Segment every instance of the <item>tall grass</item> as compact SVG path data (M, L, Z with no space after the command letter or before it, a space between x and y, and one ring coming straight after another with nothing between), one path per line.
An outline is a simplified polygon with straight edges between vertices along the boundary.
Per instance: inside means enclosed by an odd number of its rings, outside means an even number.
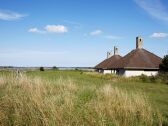
M8 126L12 125L16 125L51 126L60 125L64 126L71 125L71 126L78 125L93 125L100 126L104 125L127 126L146 125L148 126L157 125L161 125L162 123L161 115L157 112L152 110L152 108L144 94L136 92L132 93L128 93L127 91L114 88L108 84L98 88L97 86L80 85L76 83L71 78L65 79L61 77L56 80L50 80L44 79L40 77L31 77L24 75L19 77L14 74L8 75L2 75L0 78L0 125Z
M154 76L147 76L143 74L139 76L125 77L114 74L102 74L95 72L85 72L86 75L89 75L94 77L103 79L108 80L110 80L114 82L137 82L152 83L157 83L168 84L168 73L159 73L158 75Z

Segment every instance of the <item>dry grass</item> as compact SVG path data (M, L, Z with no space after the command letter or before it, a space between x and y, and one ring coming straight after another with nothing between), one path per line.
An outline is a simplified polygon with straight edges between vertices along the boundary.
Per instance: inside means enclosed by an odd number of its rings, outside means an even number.
M149 126L156 125L161 125L161 117L158 113L153 111L147 99L144 94L138 93L129 93L123 90L106 85L102 87L90 86L81 86L77 84L70 78L65 80L61 77L54 81L47 80L39 77L29 77L24 75L21 77L16 77L14 73L7 76L0 76L0 125L6 126L15 125L22 125L47 126L56 125L63 126L72 125L70 126L79 125L94 125L101 126L105 125L128 126L145 125Z
M142 82L142 81L139 76L131 77L127 77L119 76L115 74L103 74L96 72L85 72L86 75L88 75L99 78L106 80L111 80L113 82Z

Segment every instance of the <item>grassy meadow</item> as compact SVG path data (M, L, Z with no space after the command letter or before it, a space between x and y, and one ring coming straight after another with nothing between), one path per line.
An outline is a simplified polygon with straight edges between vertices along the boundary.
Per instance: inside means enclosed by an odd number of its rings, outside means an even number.
M93 72L49 70L45 71L40 71L26 71L19 75L12 71L0 71L0 125L5 126L15 126L13 125L22 126L32 126L80 126L78 125L87 126L151 126L168 125L168 85L160 83L146 83L142 82L137 78L126 78L109 75L101 75Z

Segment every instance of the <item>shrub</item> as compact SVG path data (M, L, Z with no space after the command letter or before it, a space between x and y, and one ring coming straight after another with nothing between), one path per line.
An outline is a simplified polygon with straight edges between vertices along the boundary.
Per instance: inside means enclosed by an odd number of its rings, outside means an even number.
M161 73L163 72L159 73L156 77L155 76L156 80L160 80L163 84L164 83L168 84L168 73L164 72L166 73Z
M143 74L140 76L140 80L142 80L144 82L150 82L150 78L147 76Z
M163 59L162 58L162 62L159 67L160 67L161 72L168 72L168 55L165 55Z
M139 76L139 77L142 82L146 82L149 83L147 82L152 83L150 82L155 83L163 83L168 84L168 73L160 73L155 76L149 76L143 75Z
M44 67L40 67L40 71L44 71Z
M54 65L52 69L54 70L58 70L59 69L55 66Z
M75 71L79 71L79 69L77 68L75 68Z

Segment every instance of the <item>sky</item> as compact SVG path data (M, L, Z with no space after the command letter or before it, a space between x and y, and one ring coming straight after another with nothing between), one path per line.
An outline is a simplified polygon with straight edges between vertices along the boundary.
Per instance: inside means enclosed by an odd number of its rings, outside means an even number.
M94 66L106 58L107 51L113 51L114 46L118 46L120 55L124 56L132 50L135 49L136 43L136 36L142 36L144 41L143 48L161 57L168 54L168 0L26 0L28 1L20 0L0 0L0 66L22 66L26 67L33 66L43 66L74 67L92 67Z

